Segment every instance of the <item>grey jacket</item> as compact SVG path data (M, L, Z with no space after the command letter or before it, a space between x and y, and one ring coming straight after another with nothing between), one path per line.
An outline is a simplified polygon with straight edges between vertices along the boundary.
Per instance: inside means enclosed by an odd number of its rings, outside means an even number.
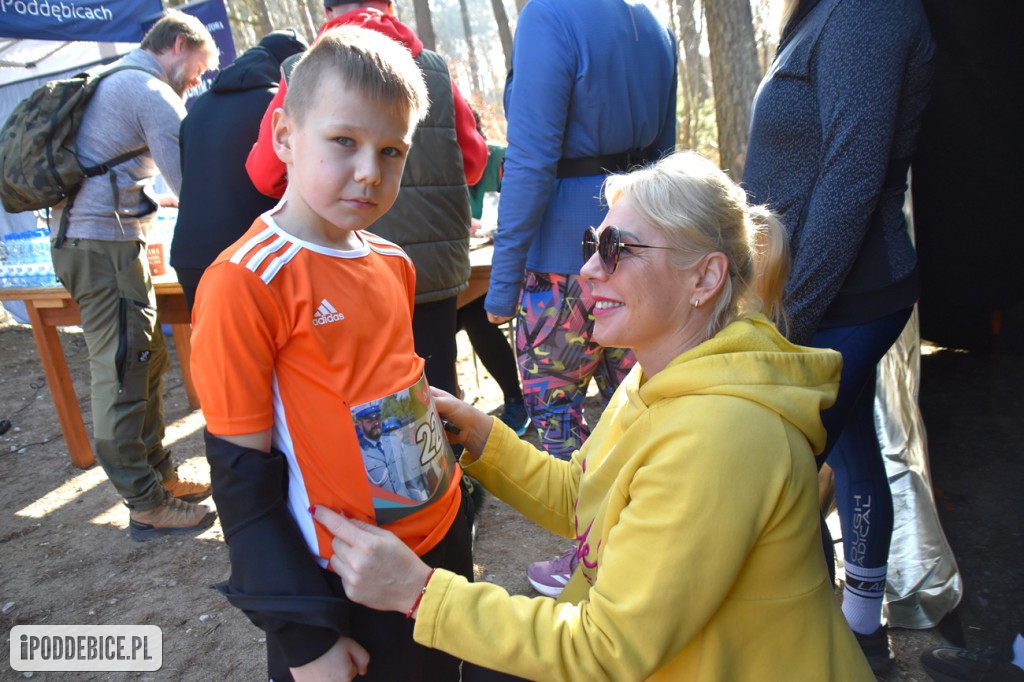
M785 295L790 340L806 345L818 329L864 324L913 305L918 295L917 260L903 215L905 181L929 91L934 47L920 0L819 0L782 40L777 56L755 95L743 183L753 203L766 203L780 214L787 231L794 260Z
M371 226L370 231L402 246L414 263L416 270L416 304L427 303L455 296L467 287L470 273L469 242L471 215L462 155L456 135L454 103L450 76L443 58L427 49L415 58L424 73L431 105L427 117L416 130L397 199L391 209Z
M114 195L108 174L85 179L72 207L67 234L68 238L84 238L114 241L130 241L140 239L147 233L156 210L156 203L146 193L151 193L153 179L159 172L173 192L179 193L181 184L179 129L186 112L182 98L168 85L166 76L157 60L145 50L135 49L117 63L141 66L153 75L133 69L113 74L101 82L87 108L77 137L80 160L86 165L99 163L130 150L148 146L148 151L115 167L113 171L116 179L119 222L114 212Z

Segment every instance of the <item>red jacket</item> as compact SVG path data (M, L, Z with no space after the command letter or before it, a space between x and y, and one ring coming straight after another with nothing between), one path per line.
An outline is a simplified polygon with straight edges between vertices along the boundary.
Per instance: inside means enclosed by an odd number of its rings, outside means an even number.
M258 139L251 149L246 162L246 169L254 185L262 193L277 198L282 196L287 185L286 166L277 156L272 143L272 115L275 110L282 107L287 90L286 80L282 77L277 94L271 101L261 122ZM476 129L475 120L471 110L452 80L457 140L462 152L464 169L467 185L476 184L482 176L487 162L487 149L486 142ZM341 25L358 25L384 34L404 44L416 58L423 49L422 43L411 29L403 24L394 15L383 13L373 8L361 8L332 19L321 27L318 37L326 30Z

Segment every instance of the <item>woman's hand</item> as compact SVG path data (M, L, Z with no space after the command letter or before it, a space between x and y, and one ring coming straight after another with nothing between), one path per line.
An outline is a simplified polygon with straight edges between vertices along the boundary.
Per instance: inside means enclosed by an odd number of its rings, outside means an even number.
M435 405L442 420L455 427L455 430L446 425L445 432L449 443L463 445L473 457L478 457L482 453L494 423L489 416L461 400L442 390L432 387L431 390Z
M341 578L346 594L352 601L377 610L408 613L420 596L431 570L419 557L391 532L357 520L349 519L322 506L316 506L314 516L334 537L332 547L334 552L330 562L331 567Z
M329 650L316 659L304 665L290 669L293 677L298 682L347 682L359 675L365 675L370 656L367 651L353 639L344 636L339 638Z

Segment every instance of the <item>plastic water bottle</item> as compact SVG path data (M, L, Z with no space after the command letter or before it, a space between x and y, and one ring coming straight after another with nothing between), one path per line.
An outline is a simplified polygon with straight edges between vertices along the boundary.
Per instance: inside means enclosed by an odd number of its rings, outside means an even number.
M16 264L10 267L10 278L11 286L15 288L19 288L24 286L23 266L19 264Z
M20 233L12 233L5 235L4 239L6 246L7 256L7 260L10 265L16 265L21 262L20 239Z
M38 263L46 263L50 261L49 236L48 230L40 229L33 230L31 241L32 247L32 254L33 262Z

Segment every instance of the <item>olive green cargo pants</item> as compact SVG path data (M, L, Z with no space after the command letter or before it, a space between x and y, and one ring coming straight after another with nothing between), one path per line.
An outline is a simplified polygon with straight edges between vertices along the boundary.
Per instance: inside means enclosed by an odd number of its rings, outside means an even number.
M60 248L51 250L55 273L81 309L82 326L90 360L93 431L95 455L111 482L131 509L149 510L163 503L166 493L161 483L174 472L168 452L163 448L164 422L162 399L162 376L169 366L167 347L156 317L156 299L149 271L145 244L139 241L120 242L69 238Z

